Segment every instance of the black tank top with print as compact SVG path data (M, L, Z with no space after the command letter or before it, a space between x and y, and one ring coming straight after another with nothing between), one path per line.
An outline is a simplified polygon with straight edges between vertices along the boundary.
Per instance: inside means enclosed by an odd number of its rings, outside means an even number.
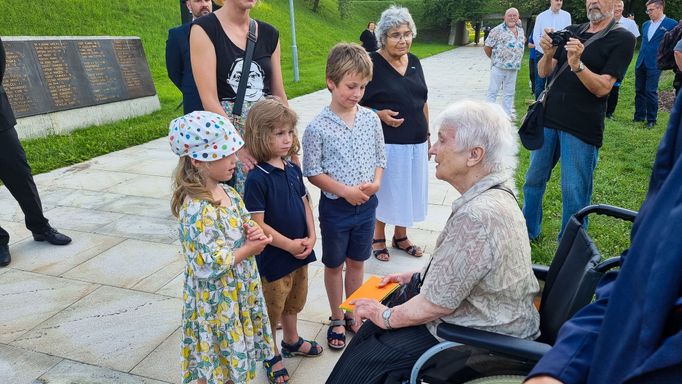
M234 101L242 71L245 52L232 42L224 31L217 17L212 13L194 20L193 24L199 25L207 34L215 48L216 58L217 92L220 100ZM252 60L245 99L246 102L255 102L271 94L272 68L271 57L278 43L279 33L273 26L257 20L257 39Z

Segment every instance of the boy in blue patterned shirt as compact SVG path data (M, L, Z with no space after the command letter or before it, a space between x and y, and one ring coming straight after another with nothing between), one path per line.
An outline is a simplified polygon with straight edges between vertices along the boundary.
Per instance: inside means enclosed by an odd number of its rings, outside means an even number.
M313 184L322 190L319 207L319 218L322 241L325 285L331 310L330 324L327 334L327 341L330 348L341 349L345 347L345 328L357 329L350 318L344 318L344 313L339 307L343 300L344 289L348 296L362 285L365 261L370 257L377 202L375 194L378 189L386 162L382 128L378 116L371 110L358 105L372 76L372 63L366 51L357 44L337 44L329 53L326 69L326 83L332 95L331 104L323 109L306 128L303 138L303 173ZM347 271L343 277L344 262Z

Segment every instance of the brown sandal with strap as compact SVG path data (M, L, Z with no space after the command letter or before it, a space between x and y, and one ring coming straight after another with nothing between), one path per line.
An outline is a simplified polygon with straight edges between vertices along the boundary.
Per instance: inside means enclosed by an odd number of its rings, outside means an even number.
M390 255L387 248L385 246L384 248L378 249L372 249L372 252L375 258L380 261L387 262L390 260ZM386 243L386 239L372 239L372 244L382 243ZM384 258L380 257L380 255L386 255Z
M420 247L413 245L411 245L405 248L400 247L398 243L406 241L410 242L407 236L401 238L397 238L393 237L392 242L392 246L405 252L410 255L415 257L419 257L423 256L423 251Z

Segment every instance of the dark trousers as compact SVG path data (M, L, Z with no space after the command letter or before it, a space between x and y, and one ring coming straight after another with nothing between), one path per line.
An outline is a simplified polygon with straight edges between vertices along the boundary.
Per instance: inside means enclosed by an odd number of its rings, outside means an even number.
M534 95L536 99L537 99L545 88L547 80L548 79L540 77L537 69L537 65L540 61L544 55L541 53L536 51L535 68L535 74Z
M529 74L531 85L531 94L535 94L536 75L537 71L537 64L536 60L532 59L529 59Z
M657 92L661 71L657 69L647 69L642 65L636 69L635 76L635 107L634 120L641 121L645 120L648 122L656 122L658 109L658 92Z
M31 168L27 162L25 153L14 127L6 130L0 131L0 179L4 184L19 204L25 216L25 223L27 228L33 232L42 232L48 225L48 221L43 215L41 203L37 189L31 174ZM9 233L0 227L0 245L6 245L9 241Z
M620 85L615 85L615 83L610 92L607 100L606 117L611 117L615 111L615 110L617 106L619 95Z
M378 327L370 321L366 321L348 345L332 371L326 383L331 384L396 384L401 383L408 379L413 365L423 353L438 342L423 325L392 330L384 330Z
M680 72L675 72L675 78L674 76L673 86L675 90L675 94L676 96L679 95L680 91L681 88L682 90L682 73Z

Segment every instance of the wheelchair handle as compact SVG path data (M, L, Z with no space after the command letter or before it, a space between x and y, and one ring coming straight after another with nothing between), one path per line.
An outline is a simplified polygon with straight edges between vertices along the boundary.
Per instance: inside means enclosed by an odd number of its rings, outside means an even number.
M604 204L599 204L597 205L592 205L585 207L579 211L575 214L575 218L583 224L585 218L590 214L595 213L599 215L603 215L620 219L627 221L633 222L639 212L627 209Z

